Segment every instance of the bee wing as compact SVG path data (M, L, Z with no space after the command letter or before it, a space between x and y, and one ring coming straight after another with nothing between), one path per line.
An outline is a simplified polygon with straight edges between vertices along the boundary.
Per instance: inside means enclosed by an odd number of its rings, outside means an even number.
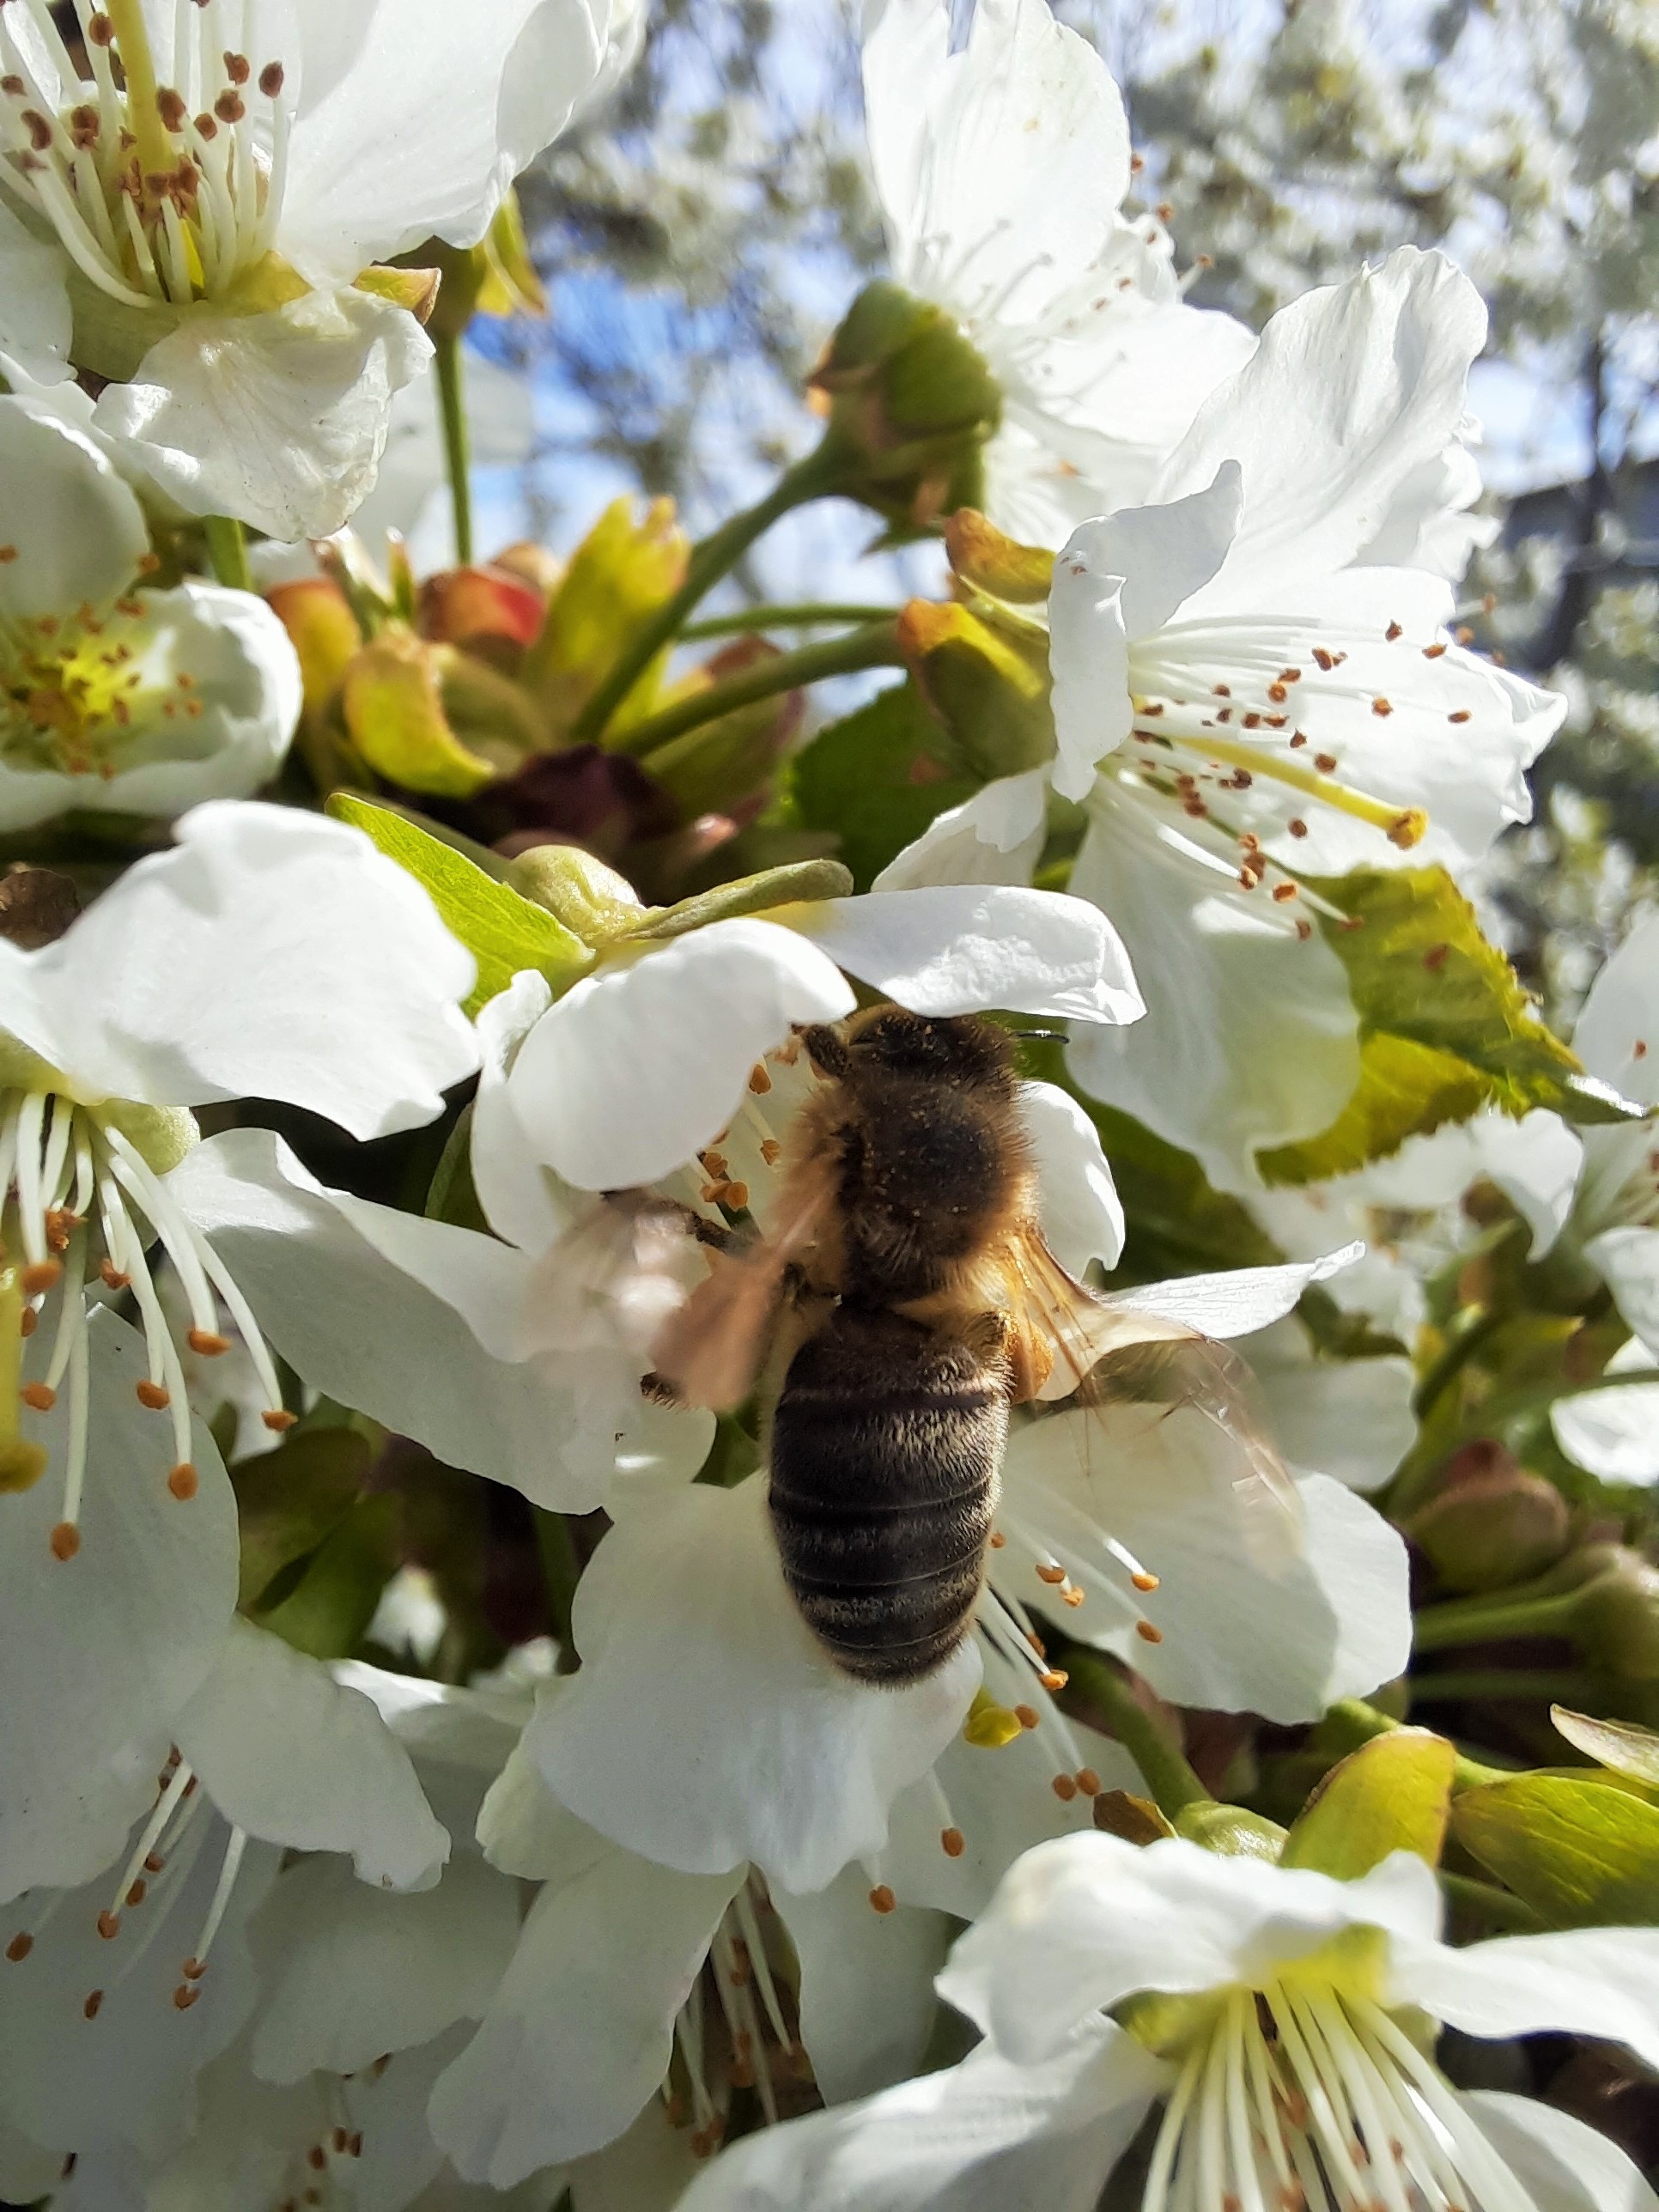
M1192 1407L1220 1429L1243 1459L1243 1468L1234 1484L1244 1516L1244 1539L1254 1558L1272 1570L1300 1554L1305 1513L1299 1493L1268 1433L1255 1379L1244 1360L1227 1346L1173 1320L1111 1304L1074 1280L1037 1239L1029 1237L1015 1255L1024 1310L1016 1322L1042 1329L1054 1350L1052 1371L1033 1395L1043 1401L1075 1397L1084 1407L1131 1402Z
M708 1250L709 1273L665 1324L651 1346L655 1372L684 1403L720 1412L732 1410L748 1396L769 1352L785 1297L787 1273L795 1255L812 1242L827 1194L814 1192L782 1222L775 1234L738 1253Z

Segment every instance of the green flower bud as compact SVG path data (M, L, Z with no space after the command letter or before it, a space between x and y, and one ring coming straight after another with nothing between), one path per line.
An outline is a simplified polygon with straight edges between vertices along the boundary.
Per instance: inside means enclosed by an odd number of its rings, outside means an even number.
M1054 757L1055 746L1045 634L1012 623L994 627L960 604L915 600L905 607L898 625L899 641L919 692L946 738L942 751L951 764L987 781L1043 765Z
M1501 1589L1540 1574L1562 1559L1570 1541L1570 1514L1565 1501L1552 1485L1510 1462L1507 1468L1468 1478L1430 1501L1406 1526L1406 1532L1431 1563L1443 1587L1459 1593Z
M1621 1547L1603 1572L1583 1588L1573 1602L1571 1631L1575 1645L1585 1658L1620 1678L1638 1681L1659 1681L1659 1569L1635 1553Z
M810 384L830 413L825 455L836 462L836 488L883 514L902 532L923 530L937 517L982 498L981 449L1000 421L1002 395L989 369L952 317L880 279L866 287L850 307Z

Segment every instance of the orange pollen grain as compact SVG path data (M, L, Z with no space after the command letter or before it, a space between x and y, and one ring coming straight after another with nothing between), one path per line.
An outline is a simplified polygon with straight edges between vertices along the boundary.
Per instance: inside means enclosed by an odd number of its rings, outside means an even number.
M135 1385L136 1395L141 1405L150 1410L163 1410L170 1405L170 1394L164 1386L145 1380Z
M83 2001L82 2011L84 2018L89 2021L95 2019L102 2005L104 1992L100 1990L93 1990Z
M1054 1794L1063 1802L1073 1802L1079 1794L1078 1784L1070 1774L1058 1774L1053 1778L1051 1785Z
M1385 631L1385 641L1395 642L1403 633L1403 626L1397 620L1390 622Z
M27 1931L21 1931L11 1938L5 1948L4 1957L12 1963L20 1963L28 1955L33 1947L34 1937Z
M1338 767L1337 757L1322 752L1315 756L1315 766L1322 774L1329 774Z
M261 1420L269 1431L279 1433L285 1431L295 1425L298 1418L295 1413L283 1409L267 1409L262 1413Z
M1143 1570L1136 1572L1131 1576L1132 1585L1137 1590L1144 1593L1154 1591L1160 1586L1160 1578L1156 1575Z
M965 1838L961 1831L953 1826L942 1830L940 1839L942 1848L946 1855L952 1858L961 1857L965 1850Z
M994 1531L988 1539L990 1549L998 1550L1005 1547L1007 1540L1006 1534L1000 1531Z
M1037 1728L1040 1717L1036 1709L1027 1705L1019 1705L1012 1709L1023 1729L1032 1730Z
M218 1357L228 1352L231 1347L229 1340L220 1334L192 1328L187 1334L187 1342L191 1351L203 1357Z
M80 1532L76 1524L62 1521L52 1528L49 1539L49 1547L53 1557L61 1563L67 1563L76 1557L81 1547Z
M186 1502L194 1498L200 1485L197 1470L191 1463L185 1462L174 1466L167 1478L167 1487L172 1496L180 1502Z
M896 1910L896 1899L894 1891L886 1884L878 1884L869 1892L869 1902L872 1909L878 1913L885 1915Z
M1392 704L1386 697L1377 696L1372 700L1372 713L1378 717L1386 717L1392 714L1393 710Z
M1295 897L1297 893L1297 887L1294 883L1285 882L1275 885L1271 895L1275 902L1283 902Z
M1142 1620L1136 1622L1136 1632L1140 1639L1151 1644L1160 1644L1164 1640L1163 1632L1148 1621Z
M755 1095L764 1095L773 1088L769 1074L763 1064L757 1063L750 1072L748 1079L748 1089Z
M1452 724L1465 724L1472 719L1472 710L1464 709L1449 713L1448 721Z
M1047 1584L1058 1585L1064 1583L1066 1578L1066 1570L1057 1565L1047 1565L1038 1563L1036 1567L1036 1571L1039 1578Z
M118 1934L120 1925L119 1914L106 1909L98 1913L96 1924L99 1936L105 1940L111 1940Z
M1038 1677L1043 1689L1051 1694L1056 1694L1066 1687L1069 1680L1069 1674L1065 1670L1050 1668L1045 1671Z
M34 1334L39 1323L39 1315L33 1307L25 1307L20 1315L19 1328L20 1336L27 1340Z
M1101 1779L1097 1771L1086 1766L1079 1770L1075 1778L1079 1789L1082 1793L1092 1796L1099 1795L1103 1786Z
M53 1258L29 1264L23 1268L20 1278L21 1287L25 1294L31 1297L48 1292L55 1287L62 1278L63 1266L60 1261Z
M173 1990L172 2000L174 2008L182 2011L187 2009L197 2002L201 1994L199 1988L182 1984Z
M45 1382L33 1382L24 1385L18 1393L22 1402L32 1409L43 1413L51 1412L57 1402L57 1392Z
M192 1956L183 1962L181 1972L185 1978L192 1982L199 1980L206 1971L206 1962Z
M106 1256L100 1263L100 1276L106 1287L114 1291L125 1290L131 1283L130 1275L118 1269Z

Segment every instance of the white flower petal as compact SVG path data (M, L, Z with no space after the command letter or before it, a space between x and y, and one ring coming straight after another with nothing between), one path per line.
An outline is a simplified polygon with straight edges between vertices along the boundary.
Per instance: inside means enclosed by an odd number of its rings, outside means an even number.
M753 917L722 921L648 949L641 957L585 978L550 1008L522 1044L507 1085L507 1097L542 1159L578 1188L603 1191L653 1182L694 1157L738 1110L753 1064L787 1039L793 1024L838 1020L853 1009L854 995L831 962L794 932Z
M1125 1216L1096 1127L1085 1111L1065 1091L1048 1083L1027 1082L1019 1085L1019 1120L1031 1149L1036 1177L1039 1217L1044 1241L1067 1272L1079 1278L1093 1259L1111 1271L1121 1255L1125 1236Z
M587 0L471 0L463 14L443 0L370 6L350 64L328 84L320 100L307 96L294 127L278 246L301 268L349 278L369 262L386 260L435 234L458 245L472 245L482 236L512 179L557 135L598 76L605 57L601 30L608 11Z
M960 1736L948 1745L927 1776L899 1795L893 1805L889 1843L879 1861L879 1871L902 1905L928 1905L965 1922L982 1912L1000 1881L1024 1850L1091 1824L1091 1802L1082 1795L1063 1802L1052 1787L1056 1761L1041 1727L996 1748L973 1745ZM1145 1796L1147 1784L1119 1742L1073 1719L1066 1723L1082 1762L1095 1769L1105 1790L1121 1789ZM962 1838L962 1850L955 1855L943 1849L942 1821L946 1814Z
M1150 2100L1169 2083L1169 2070L1111 2022L1097 2022L1042 2067L1022 2067L984 2045L952 2069L923 2075L861 2104L837 2108L759 2132L725 2154L686 2192L678 2212L1093 2212L1105 2179L1134 2135Z
M258 316L192 317L149 349L132 381L108 384L94 410L97 428L140 446L148 470L189 514L232 515L283 542L330 535L342 527L374 482L392 393L420 374L432 354L429 340L406 310L349 287L313 294ZM368 142L378 158L385 139Z
M564 1188L538 1158L507 1092L507 1078L522 1042L554 1001L546 980L537 971L524 971L482 1009L476 1022L483 1062L473 1105L469 1152L473 1185L486 1218L499 1235L527 1253L543 1253L572 1226L586 1202Z
M340 2092L349 2128L363 2136L363 2145L349 2172L353 2212L402 2212L417 2203L432 2212L453 2201L443 2191L459 2189L427 2125L427 2108L435 2080L465 2045L471 2029L461 2021L421 2046L397 2051L356 2074ZM501 2199L493 2199L489 2212L513 2212ZM519 2212L546 2212L544 2203L519 2208ZM249 2212L266 2212L263 2204Z
M182 1961L196 1954L224 1863L229 1835L222 1821L200 1814L170 1851L168 1868L138 1907L124 1907L118 1935L104 1939L97 1923L111 1905L114 1872L62 1896L25 1959L9 1962L0 1983L0 2112L33 2139L63 2154L111 2154L118 2171L121 2154L135 2149L147 2165L173 2150L191 2127L196 2075L233 2040L253 2007L257 1991L244 1930L275 1872L278 1854L256 1844L242 1857L194 2004L182 2010L172 2002ZM86 2001L94 1989L104 1993L89 2020Z
M960 805L945 811L873 879L873 892L904 891L938 884L1028 884L1041 854L1046 831L1047 770L1039 768L994 781Z
M1389 1479L1417 1435L1412 1404L1416 1377L1411 1362L1403 1357L1322 1358L1315 1354L1304 1324L1289 1316L1262 1333L1246 1337L1239 1346L1260 1387L1273 1437L1292 1468L1305 1474L1324 1474L1363 1493L1375 1492Z
M938 2008L933 1983L949 1948L953 1927L945 1912L903 1905L890 1913L877 1913L869 1903L869 1881L860 1869L848 1869L823 1890L802 1897L775 1887L771 1896L800 1964L799 2032L824 2102L836 2105L876 2093L915 2075L921 2065Z
M1200 853L1119 787L1102 787L1073 877L1073 891L1110 911L1146 992L1149 1018L1132 1030L1098 1028L1074 1035L1067 1062L1084 1091L1131 1114L1170 1142L1195 1154L1217 1188L1233 1190L1253 1182L1255 1150L1315 1137L1336 1120L1360 1077L1358 1023L1341 961L1317 933L1303 940L1285 909L1240 888L1235 871Z
M1104 666L1096 667L1077 616L1079 608L1111 580L1121 585L1114 609L1125 638L1135 641L1164 628L1181 607L1218 573L1238 526L1241 502L1238 465L1224 460L1208 487L1167 505L1139 507L1082 525L1056 558L1049 607L1050 629L1054 640L1055 713L1064 752L1067 713L1084 714L1092 696L1097 714L1106 683L1121 675L1116 646L1109 652Z
M481 2019L519 1939L519 1906L514 1885L468 1853L453 1857L437 1886L418 1894L386 1895L365 1886L337 1856L305 1858L280 1876L253 1926L252 1942L262 1972L262 2002L252 2035L250 2063L262 2079L278 2083L296 2082L314 2070L351 2075L384 2054L425 2043L457 2021Z
M693 2126L684 2121L676 2126L661 2099L653 2098L633 2124L612 2144L563 2170L574 2212L673 2212L691 2181L706 2168L707 2159L692 2148ZM520 2212L544 2212L546 2193L534 2203L520 2208ZM495 2197L489 2206L480 2205L476 2212L492 2212L504 2202ZM431 2212L447 2212L447 2208L436 2207Z
M1314 1719L1340 1697L1364 1694L1403 1669L1411 1647L1407 1557L1402 1540L1380 1516L1338 1483L1319 1475L1298 1483L1299 1514L1258 1493L1246 1449L1200 1408L1135 1403L1082 1409L1026 1425L1012 1437L1005 1468L1003 1522L1011 1541L993 1564L997 1589L1030 1600L1030 1552L1060 1559L1087 1593L1066 1624L1070 1634L1131 1661L1164 1697L1190 1706L1254 1711L1279 1722ZM1109 1534L1161 1580L1155 1595L1133 1599L1104 1547ZM1144 1615L1162 1634L1156 1646L1139 1640L1136 1622Z
M578 1589L573 1626L582 1668L556 1698L543 1702L526 1736L526 1749L556 1796L600 1832L684 1872L719 1873L751 1861L782 1886L802 1892L824 1887L848 1861L880 1850L894 1795L927 1770L959 1727L978 1680L977 1654L967 1644L927 1680L902 1691L874 1691L844 1676L819 1651L784 1586L758 1478L729 1492L702 1486L670 1489L623 1515L602 1542Z
M1109 1303L1129 1310L1158 1315L1210 1337L1224 1340L1245 1336L1267 1328L1291 1313L1305 1289L1337 1275L1364 1255L1364 1245L1348 1243L1311 1260L1176 1278L1114 1293Z
M1571 1460L1604 1480L1648 1486L1659 1482L1659 1382L1589 1391L1556 1400L1550 1408L1551 1425L1557 1442ZM1606 1372L1650 1371L1657 1363L1654 1353L1639 1337L1632 1337L1610 1360ZM1646 1237L1659 1245L1659 1237L1646 1231L1628 1233Z
M14 362L31 378L49 384L68 378L73 320L67 284L68 260L58 246L38 239L21 222L8 202L0 200L0 374L8 375Z
M216 1449L203 1425L192 1431L197 1493L180 1503L166 1485L173 1455L167 1420L138 1405L134 1389L149 1371L142 1339L106 1308L91 1320L88 1480L80 1510L81 1550L67 1563L52 1557L47 1537L63 1513L62 1472L70 1413L67 1391L52 1414L24 1417L28 1433L51 1450L52 1468L30 1490L0 1497L0 1613L6 1624L0 1685L6 1749L0 1770L1 1896L41 1881L78 1882L104 1863L147 1790L125 1749L139 1746L143 1765L218 1657L236 1601L236 1505ZM30 1369L44 1369L51 1336L43 1328L31 1344Z
M217 1657L213 1674L176 1718L174 1737L218 1810L254 1836L297 1850L349 1852L359 1877L391 1889L429 1887L449 1855L450 1839L427 1805L407 1754L364 1695L336 1682L324 1665L240 1618Z
M1607 2136L1567 2112L1532 2098L1488 2091L1463 2094L1461 2101L1484 2136L1527 2193L1536 2212L1659 2212L1659 2199L1627 2154Z
M1100 1832L1085 1832L1037 1847L1012 1869L988 1911L958 1942L939 1983L942 1995L980 2025L1009 2057L1034 2064L1061 2049L1079 2022L1139 1991L1193 1992L1258 1979L1314 1953L1349 1926L1373 1927L1432 1948L1440 1914L1439 1891L1432 1869L1410 1852L1396 1852L1359 1881L1346 1881L1249 1857L1216 1855L1182 1838L1166 1838L1143 1848Z
M1121 943L1103 913L1066 894L1008 885L963 885L881 892L775 910L777 917L814 940L848 972L917 1013L941 1018L994 1009L1096 1023L1133 1023L1145 1008Z
M1573 1044L1587 1071L1641 1105L1659 1105L1659 915L1641 920L1596 976L1574 1030Z
M975 13L965 49L950 53L950 11L937 0L890 0L866 38L864 78L872 160L888 221L896 280L937 297L936 264L968 262L973 283L990 294L1019 274L1031 240L1041 239L1048 251L1028 280L1032 292L1051 294L1084 276L1117 226L1119 207L1128 184L1129 140L1121 99L1103 63L1083 39L1055 21L1042 0L988 0Z
M562 1352L542 1346L534 1264L517 1249L466 1229L380 1206L319 1186L277 1138L252 1129L228 1132L198 1146L170 1178L170 1187L195 1224L210 1236L275 1348L313 1386L424 1443L447 1463L513 1485L551 1510L589 1510L600 1501L615 1465L616 1437L638 1411L641 1361L594 1346Z
M1224 460L1237 460L1243 469L1244 514L1229 559L1194 605L1215 610L1287 604L1286 592L1347 564L1384 525L1401 488L1422 464L1438 458L1456 435L1464 414L1467 372L1486 338L1486 313L1473 286L1443 256L1405 246L1341 284L1307 293L1272 318L1251 360L1210 397L1160 475L1153 496L1166 501L1207 486Z
M477 1066L477 1042L457 1003L471 987L473 962L442 925L424 890L354 830L291 808L215 800L181 819L175 849L139 861L58 941L33 955L0 947L0 1022L68 1076L82 1094L185 1106L249 1096L280 1099L327 1115L362 1139L420 1125L441 1109L443 1091Z
M1551 2029L1624 2044L1650 2065L1659 2064L1659 1929L1645 1927L1587 1928L1552 1935L1500 1938L1459 1949L1423 1941L1395 1947L1392 1981L1395 2001L1419 2004L1434 2017L1473 2035L1504 2039Z
M86 603L100 611L131 587L149 550L149 533L139 502L94 442L44 405L19 398L0 397L0 544L9 549L0 571L0 614L15 621L46 617L61 622Z
M0 2119L0 2196L13 2204L28 2204L49 2197L61 2179L64 2156L60 2153L44 2150Z
M677 1874L623 1850L610 1849L566 1879L548 1881L526 1921L516 1951L474 2039L436 2084L428 2112L434 2135L463 2178L508 2187L541 2166L599 2148L621 2134L660 2085L669 2068L675 2016L690 1992L717 1925L741 1878L736 1870L717 1876Z
M1584 1254L1607 1282L1626 1321L1642 1341L1659 1356L1659 1229L1631 1226L1611 1229L1589 1240Z

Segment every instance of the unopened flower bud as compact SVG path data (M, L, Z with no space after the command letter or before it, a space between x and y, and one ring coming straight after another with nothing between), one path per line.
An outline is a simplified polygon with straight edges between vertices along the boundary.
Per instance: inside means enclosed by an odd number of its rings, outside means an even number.
M1175 1825L1177 1833L1208 1850L1224 1856L1249 1856L1277 1863L1287 1832L1277 1823L1238 1806L1206 1802L1188 1806L1176 1815Z
M1460 1593L1502 1589L1545 1571L1565 1555L1570 1538L1570 1513L1565 1500L1552 1485L1511 1462L1509 1468L1459 1481L1421 1509L1407 1527L1407 1533L1433 1567L1438 1581L1447 1589Z
M958 604L914 600L904 610L898 625L899 641L921 697L943 732L945 755L965 771L986 781L1043 765L1054 757L1055 740L1050 705L1046 635L1033 630L1029 641L1011 625L1006 635Z
M1615 1554L1604 1571L1582 1589L1573 1604L1571 1626L1573 1642L1583 1657L1616 1676L1637 1681L1659 1681L1659 1569L1634 1552L1621 1547L1607 1548Z
M987 365L950 314L880 279L858 295L811 382L830 415L826 447L838 460L836 488L875 508L902 529L922 529L936 517L981 500L981 448L1001 419L1001 392Z

